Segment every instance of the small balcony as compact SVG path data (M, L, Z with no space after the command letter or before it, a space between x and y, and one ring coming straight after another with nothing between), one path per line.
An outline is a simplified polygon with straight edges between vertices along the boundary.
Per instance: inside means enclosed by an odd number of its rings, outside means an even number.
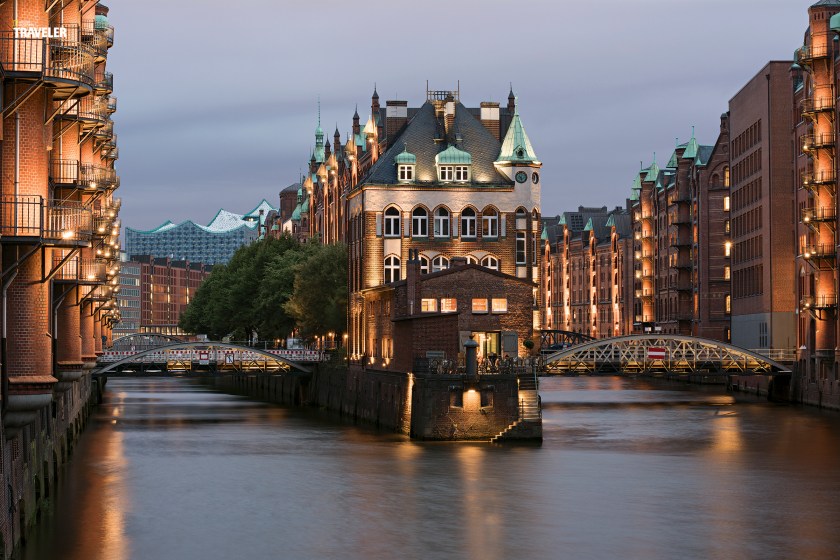
M813 267L818 270L834 270L836 267L836 247L832 244L815 244L802 247L801 257Z
M635 290L634 294L636 298L644 302L652 302L654 297L653 290L649 289L639 289Z
M803 153L807 153L821 149L833 149L836 144L836 135L832 132L827 133L804 135L802 141L802 149Z
M686 204L691 202L691 198L689 194L685 193L673 193L668 198L668 206L674 206L680 204Z
M690 238L689 240L687 236L675 235L677 236L671 236L669 240L669 246L679 248L682 247L689 247L691 244Z
M837 217L836 209L833 207L814 207L812 208L803 208L801 211L801 223L808 225L817 225L821 223L825 223L832 225L836 223Z
M806 172L801 175L802 184L801 188L816 193L822 188L827 189L830 193L835 193L836 175L834 171L821 171L819 172Z
M94 132L94 137L100 140L108 139L112 137L114 133L114 123L108 117L106 119L102 126Z
M95 92L99 95L110 95L113 91L113 74L109 72L104 72L101 74L97 75L96 80L94 84L94 88Z
M105 97L107 105L107 109L108 113L112 114L117 111L117 98L111 95Z
M79 41L68 38L29 38L15 37L15 31L2 31L0 35L0 64L4 68L7 77L28 81L42 80L55 89L54 96L57 100L82 95L89 92L94 83L95 69L95 60L93 52L88 46Z
M108 269L107 264L104 260L96 259L87 259L76 256L67 261L55 275L54 279L58 281L78 283L85 285L94 285L106 283L108 279L107 274ZM53 259L53 267L58 266L61 262L63 256L55 255Z
M693 265L692 260L687 256L676 256L669 261L669 267L682 270L685 269L691 269Z
M673 215L670 220L670 225L675 226L680 226L689 225L692 223L690 217L687 215Z
M90 47L94 53L98 61L105 60L108 48L113 47L114 30L113 26L96 22L93 20L83 21L81 29L81 36L82 42Z
M813 295L807 296L803 296L800 301L800 310L808 314L815 319L820 320L825 320L832 319L836 316L838 305L838 298L836 294L823 294L815 296Z
M824 43L815 45L808 45L800 47L797 51L796 62L801 65L810 65L813 61L821 59L829 58L830 52L827 38Z
M5 243L28 243L37 242L50 245L80 245L87 246L90 242L93 226L92 211L78 203L66 202L59 204L49 203L39 196L2 196L0 200L0 239Z
M802 106L802 114L807 117L812 117L818 114L826 112L833 112L835 109L835 103L831 97L823 97L819 98L808 98L802 101L801 108Z
M89 164L84 164L77 160L52 160L50 178L54 187L79 189L87 191L106 190L114 187L116 180L115 170L105 167Z

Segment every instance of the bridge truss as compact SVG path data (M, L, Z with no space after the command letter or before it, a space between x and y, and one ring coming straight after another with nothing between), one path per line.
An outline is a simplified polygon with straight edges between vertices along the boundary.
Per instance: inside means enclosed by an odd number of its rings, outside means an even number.
M652 335L637 335L595 340L548 355L544 360L545 371L550 374L575 373L600 374L664 372L671 373L767 374L778 373L791 373L788 368L759 354L728 344L712 340L685 336L656 334Z
M189 343L177 343L142 351L113 352L99 362L101 367L94 372L100 374L119 371L132 371L138 373L150 373L154 371L164 371L243 372L285 373L293 371L309 372L309 369L289 359L264 350L224 343L215 342L209 343L193 342Z

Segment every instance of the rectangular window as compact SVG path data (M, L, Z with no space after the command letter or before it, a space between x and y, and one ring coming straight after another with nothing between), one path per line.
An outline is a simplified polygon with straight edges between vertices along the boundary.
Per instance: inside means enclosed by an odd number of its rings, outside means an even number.
M729 211L730 209L730 197L728 196L724 196L723 201L723 210L725 211Z
M517 232L516 239L516 265L522 265L526 264L526 240L524 232Z
M728 257L731 255L731 250L732 244L730 241L726 241L725 244L725 256Z
M508 309L508 304L506 298L492 298L491 303L492 301L492 313L507 313Z
M437 300L433 298L422 298L421 301L421 312L428 313L437 312Z
M484 298L472 298L472 313L488 313L488 300Z
M535 265L537 264L537 257L538 239L539 239L537 235L533 234L532 235L532 264Z
M440 301L440 308L441 312L446 313L453 313L457 312L457 300L454 298L442 298Z
M724 271L724 280L730 280L731 276L731 267L729 266L725 266Z
M410 165L400 165L398 169L399 169L398 177L400 181L412 181L414 178L414 166Z
M455 166L455 180L458 181L464 182L469 180L469 166Z
M452 181L454 177L454 166L439 166L439 181Z

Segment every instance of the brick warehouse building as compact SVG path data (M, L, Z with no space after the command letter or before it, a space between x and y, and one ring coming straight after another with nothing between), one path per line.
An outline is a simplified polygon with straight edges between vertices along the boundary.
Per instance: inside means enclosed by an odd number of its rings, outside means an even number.
M113 77L106 69L108 50L113 41L113 28L108 21L108 8L94 1L43 2L39 0L19 0L0 4L0 62L3 91L2 144L0 148L0 244L3 280L2 337L2 468L5 483L0 485L3 507L0 516L0 556L7 557L43 504L38 500L52 489L59 468L80 428L91 389L90 371L119 314L115 304L119 227L117 218L120 202L112 196L119 183L113 164L119 155L111 116L116 110L116 99L112 97ZM13 22L24 28L58 27L55 38L15 32Z
M350 296L348 352L354 360L383 358L392 341L384 342L369 319L366 302L371 290L406 279L409 250L417 250L422 274L447 270L453 258L462 257L467 261L532 283L532 324L538 324L538 287L540 252L540 164L534 152L517 111L514 95L511 91L506 108L495 102L482 102L478 108L468 108L460 102L460 91L427 91L426 100L420 107L409 107L407 101L389 101L382 108L375 90L371 100L370 115L363 127L357 110L353 116L351 133L343 143L337 129L331 145L318 123L308 171L300 186L291 221L282 227L302 240L316 237L326 243L342 241L348 244ZM532 329L518 333L517 347L533 334Z
M790 67L793 95L793 171L792 184L798 187L795 191L797 225L791 253L796 255L795 267L791 272L787 293L795 292L796 328L799 378L794 386L794 397L803 402L840 409L840 353L838 341L838 298L837 233L839 224L837 216L837 170L836 152L838 103L835 79L837 75L839 47L837 37L840 32L840 1L822 0L808 9L808 25L802 46L794 53L794 64ZM784 68L783 63L778 63L780 75Z
M631 334L633 327L633 241L630 213L620 207L616 209L579 207L577 212L565 212L555 218L544 219L542 236L544 252L541 279L541 323L544 329L576 332L597 338Z
M634 331L660 330L665 333L698 336L725 341L730 339L729 318L731 301L729 289L731 243L729 239L730 224L728 115L722 115L719 137L714 145L699 145L693 134L689 141L676 147L664 169L653 163L638 174L634 181L629 202L633 220L635 272L634 299Z

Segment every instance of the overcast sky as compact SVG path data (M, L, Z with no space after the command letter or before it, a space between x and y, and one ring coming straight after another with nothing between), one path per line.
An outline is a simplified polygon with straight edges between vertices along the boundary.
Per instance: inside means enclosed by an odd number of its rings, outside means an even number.
M367 118L374 81L383 102L396 97L418 107L424 100L427 79L432 89L455 89L459 79L462 101L470 107L486 100L505 102L511 81L518 97L523 122L543 167L542 212L548 216L583 205L623 205L640 161L666 163L677 137L687 140L695 124L700 143L714 143L729 98L769 60L787 60L802 41L810 2L795 0L430 0L419 2L384 0L295 2L284 0L105 0L117 35L107 64L114 74L118 111L114 116L119 142L123 225L146 229L168 220L207 223L220 207L242 214L264 197L276 205L280 189L294 182L311 153L320 95L322 124L330 140L336 123L344 138L357 102L363 120Z

